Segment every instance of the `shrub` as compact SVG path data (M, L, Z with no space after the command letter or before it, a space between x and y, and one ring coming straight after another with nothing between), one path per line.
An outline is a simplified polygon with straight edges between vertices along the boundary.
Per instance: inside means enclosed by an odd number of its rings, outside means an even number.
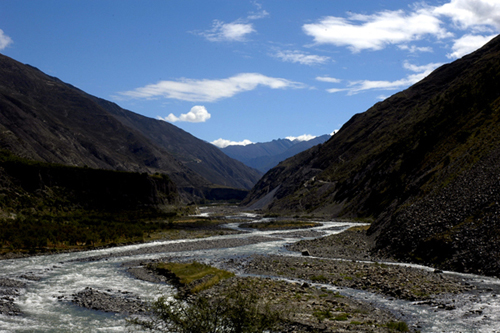
M401 332L407 332L410 330L405 322L390 322L386 325L389 329L394 330Z
M150 310L150 318L146 319L135 318L128 320L130 324L154 331L159 332L198 333L253 333L277 330L284 319L279 312L271 310L268 304L262 307L256 294L243 292L243 286L240 285L232 292L224 296L209 298L199 295L187 301L175 297L171 298L161 297L154 301Z

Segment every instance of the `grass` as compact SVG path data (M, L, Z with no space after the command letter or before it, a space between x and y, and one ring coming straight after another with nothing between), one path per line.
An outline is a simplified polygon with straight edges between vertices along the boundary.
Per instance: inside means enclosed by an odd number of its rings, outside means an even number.
M317 282L321 283L321 282L325 283L329 282L329 279L323 275L318 275L316 276L312 276L311 279L312 282Z
M387 327L392 330L399 332L407 332L410 330L405 322L390 322L386 324L386 328Z
M281 221L273 221L258 223L249 223L241 224L240 227L247 228L252 228L262 230L278 230L282 229L301 228L311 228L320 225L319 223L303 221L279 220Z
M234 276L234 273L218 269L195 261L190 263L173 263L175 262L160 263L156 264L155 269L159 272L165 275L174 275L180 285L183 286L193 285L190 289L190 293L196 293L208 289L223 280ZM199 283L195 282L199 281Z

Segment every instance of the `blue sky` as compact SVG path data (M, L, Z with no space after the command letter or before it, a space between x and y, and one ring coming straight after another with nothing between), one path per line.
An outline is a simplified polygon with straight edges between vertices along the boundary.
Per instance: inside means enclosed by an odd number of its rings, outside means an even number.
M201 139L222 145L239 142L263 142L286 137L310 137L330 133L338 129L356 113L364 112L375 103L417 82L441 64L448 63L480 47L500 32L500 0L436 0L432 1L358 0L286 0L181 0L144 1L116 0L31 0L1 0L0 5L0 53L36 67L93 95L113 101L124 108L146 116L171 122Z

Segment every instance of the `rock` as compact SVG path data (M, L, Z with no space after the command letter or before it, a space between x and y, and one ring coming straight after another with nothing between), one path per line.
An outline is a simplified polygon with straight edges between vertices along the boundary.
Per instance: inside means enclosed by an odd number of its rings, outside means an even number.
M301 252L302 256L310 256L310 254L309 250L305 249L304 248Z
M123 296L123 291L118 291L112 294L104 292L87 287L85 289L73 295L72 302L75 304L86 308L108 312L124 313L129 314L144 312L145 304L144 302L137 298L131 298L131 294L127 292L127 296Z

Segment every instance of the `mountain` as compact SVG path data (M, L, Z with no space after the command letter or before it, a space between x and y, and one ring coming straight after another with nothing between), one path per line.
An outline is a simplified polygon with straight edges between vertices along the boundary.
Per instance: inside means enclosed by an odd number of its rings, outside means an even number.
M279 212L321 214L333 217L361 218L374 220L368 232L374 241L373 250L400 259L429 264L446 269L500 276L500 145L500 37L496 37L481 49L452 63L440 67L422 81L374 106L365 112L354 116L327 142L299 154L281 163L269 172L258 182L243 203L249 206Z
M228 146L221 149L225 154L232 158L242 162L248 166L256 169L263 173L268 171L282 161L299 153L316 145L323 143L329 139L331 135L323 135L307 141L283 139L274 140L270 142L249 144L245 146L237 145Z
M203 197L203 192L208 193L213 187L249 189L261 176L257 171L229 158L207 142L200 140L168 123L158 120L147 118L121 108L115 104L92 96L74 87L46 74L31 66L23 64L0 54L0 148L8 150L21 157L39 161L94 168L124 171L168 174L178 187L186 194Z

